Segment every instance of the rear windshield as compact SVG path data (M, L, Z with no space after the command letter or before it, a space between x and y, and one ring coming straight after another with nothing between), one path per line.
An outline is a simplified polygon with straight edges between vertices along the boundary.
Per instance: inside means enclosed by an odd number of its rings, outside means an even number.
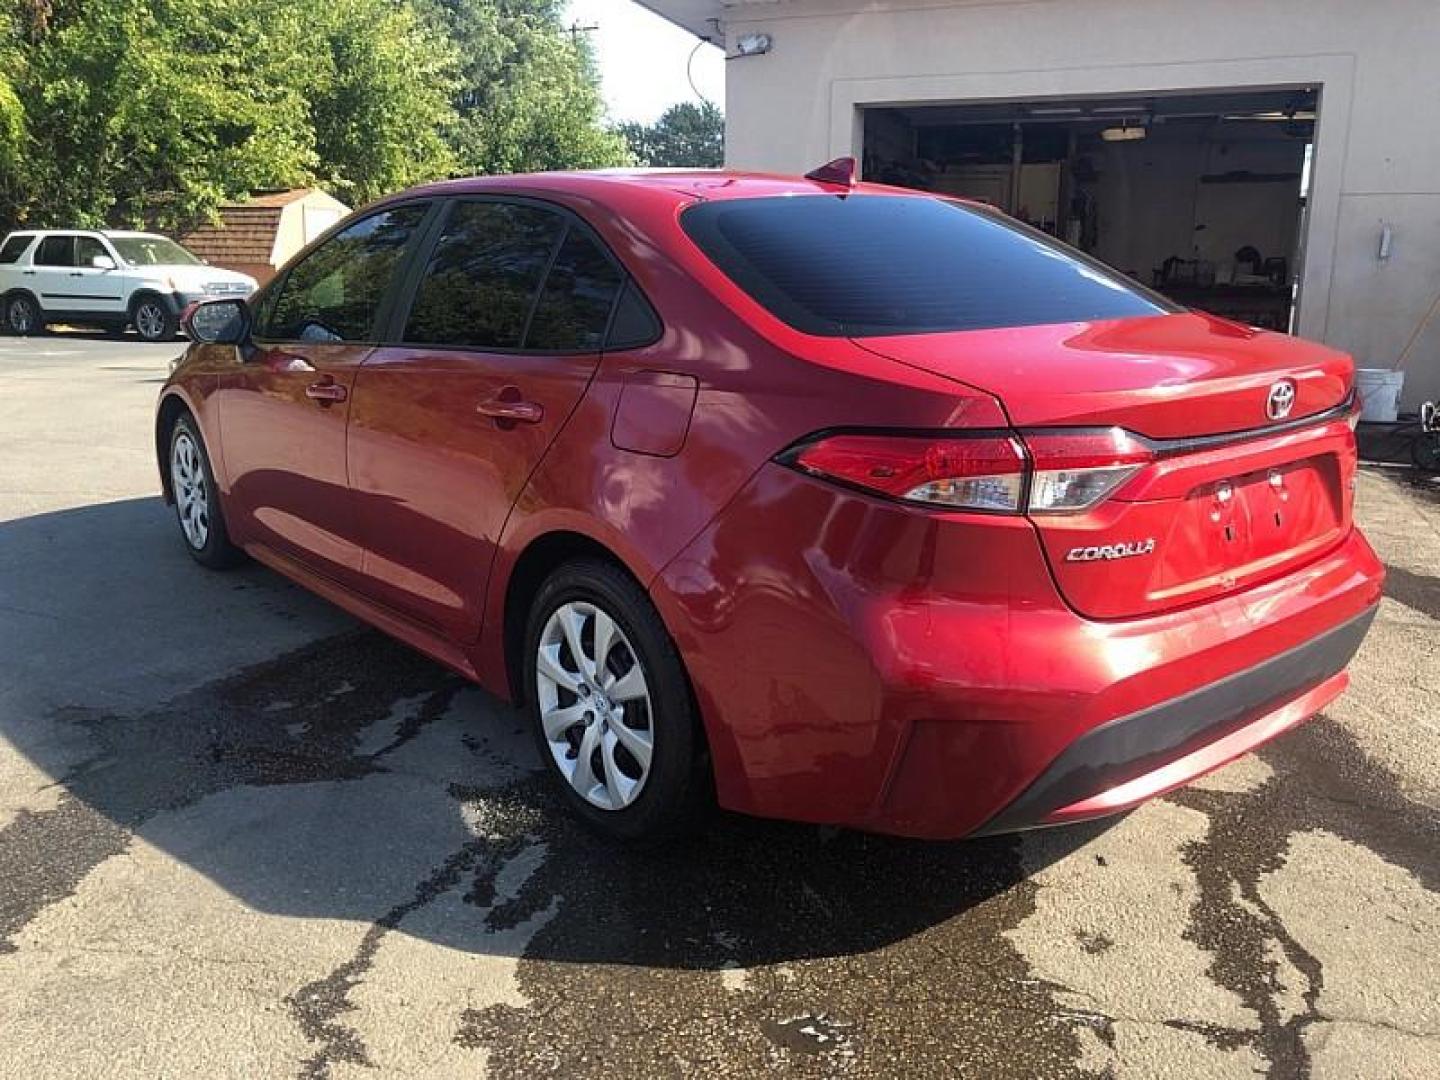
M693 206L682 214L682 226L709 258L756 301L797 330L824 336L872 336L970 330L1154 315L1179 310L1107 268L1031 229L984 209L932 197L818 195L710 201Z

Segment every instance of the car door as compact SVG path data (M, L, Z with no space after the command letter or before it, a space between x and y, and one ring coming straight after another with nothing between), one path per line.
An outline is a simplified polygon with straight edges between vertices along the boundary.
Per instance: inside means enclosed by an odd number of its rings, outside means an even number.
M75 235L66 233L53 233L44 237L35 250L30 267L22 271L22 285L34 293L47 316L75 309L71 287L71 275L75 268Z
M126 312L125 276L113 251L97 236L81 234L74 238L74 264L70 271L66 290L70 295L66 307L92 314L123 316ZM108 267L94 265L97 259L110 262Z
M258 543L352 588L358 582L362 559L347 483L345 438L356 371L373 348L411 245L418 238L430 203L401 204L369 215L324 240L296 263L256 305L254 341L238 352L236 368L221 379L218 391L224 466L228 479L231 528L242 542Z
M364 543L367 584L377 599L459 642L478 636L485 587L497 542L508 514L541 457L578 402L598 364L600 347L625 275L582 221L553 207L520 199L463 199L451 204L427 255L412 270L413 300L396 318L396 343L380 347L366 359L357 378L349 436L349 469Z

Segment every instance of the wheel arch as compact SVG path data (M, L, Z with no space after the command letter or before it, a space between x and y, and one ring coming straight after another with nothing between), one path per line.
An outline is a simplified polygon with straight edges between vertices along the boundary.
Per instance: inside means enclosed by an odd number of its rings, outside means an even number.
M30 289L23 286L13 286L0 295L0 316L8 315L8 305L14 299L21 297L29 299L35 306L42 320L45 315L43 305L37 295Z
M168 311L174 312L174 303L162 291L151 285L141 285L132 292L127 302L126 308L127 316L133 320L136 309L145 298L153 298Z
M210 443L191 403L179 388L169 388L163 393L157 408L154 433L157 466L160 476L163 499L167 505L173 503L174 495L168 464L171 434L176 419L183 414L190 414L208 451ZM214 458L212 453L212 470L214 467Z
M524 642L529 613L537 593L548 576L565 563L582 558L594 558L613 566L632 579L648 598L663 629L672 639L691 706L702 767L712 790L716 780L715 733L701 706L687 660L664 613L651 595L646 579L613 548L591 534L561 527L533 536L515 560L504 587L504 608L500 622L505 683L512 703L523 708L529 699L524 683Z
M628 575L644 590L645 582L625 560L608 546L591 535L570 529L558 528L532 537L516 558L505 583L501 633L506 684L512 701L518 705L528 700L523 681L523 642L530 609L543 582L563 564L582 558L594 558L613 565Z

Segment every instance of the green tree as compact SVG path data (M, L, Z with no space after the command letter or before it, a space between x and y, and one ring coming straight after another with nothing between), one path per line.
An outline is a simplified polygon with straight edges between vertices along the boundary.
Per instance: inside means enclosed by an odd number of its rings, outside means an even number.
M647 125L629 122L620 125L619 130L625 139L633 156L641 165L661 167L721 167L724 156L724 115L712 102L705 101L699 104L681 103L669 107L654 124Z
M31 8L46 15L26 28L28 60L15 86L28 128L24 194L12 211L42 224L173 224L200 216L222 199L254 188L286 183L306 173L316 163L302 87L284 76L303 70L302 33L288 0L108 0L104 3L71 2ZM264 48L235 48L246 41Z
M422 181L450 175L456 160L446 135L456 119L450 102L458 71L458 53L442 28L424 18L415 8L388 0L326 0L323 24L319 31L320 47L312 52L313 77L306 87L318 161L315 178L339 197L358 204Z
M458 172L480 174L612 166L630 163L623 139L602 125L604 108L593 57L583 35L572 34L563 27L563 0L426 0L457 49L461 59L453 98L456 120L449 134Z
M452 174L609 165L628 161L623 139L603 126L598 81L587 46L563 30L561 0L0 0L0 221L23 220L36 225L146 225L177 229L212 214L217 204L260 188L320 183L354 204L411 184Z

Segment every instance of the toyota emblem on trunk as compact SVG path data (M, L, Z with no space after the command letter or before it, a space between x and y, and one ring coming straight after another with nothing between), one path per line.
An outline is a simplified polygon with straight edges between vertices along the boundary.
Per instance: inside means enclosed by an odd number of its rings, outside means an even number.
M1289 380L1283 380L1273 384L1269 389L1266 408L1269 419L1273 421L1283 420L1289 415L1293 407L1296 395L1295 384Z

